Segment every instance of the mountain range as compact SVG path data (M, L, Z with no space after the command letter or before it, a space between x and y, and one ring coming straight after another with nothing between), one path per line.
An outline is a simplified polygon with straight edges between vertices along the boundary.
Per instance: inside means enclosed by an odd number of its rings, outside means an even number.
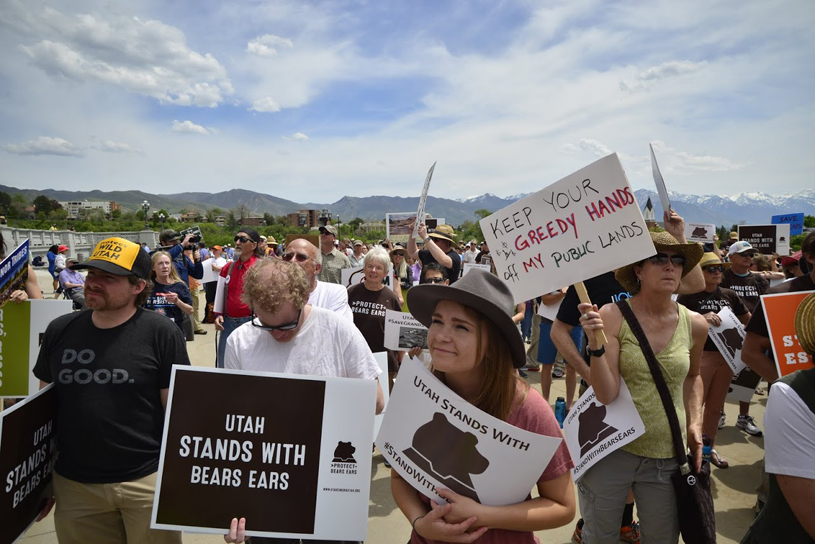
M384 196L354 197L346 196L333 203L299 203L266 194L240 189L216 193L190 192L163 195L146 193L141 191L79 191L22 189L0 185L0 190L10 194L21 193L30 201L40 194L59 201L80 200L114 201L131 211L139 210L144 199L149 202L152 210L164 209L174 214L184 209L205 211L216 207L226 210L245 205L255 214L267 213L278 216L304 209L326 209L344 222L357 217L368 220L382 220L388 212L409 212L417 209L419 198ZM793 194L773 195L757 192L742 193L730 196L716 195L698 196L669 191L672 206L687 222L710 223L721 225L770 223L772 214L802 213L815 216L815 189L805 189ZM448 224L458 225L467 220L476 221L475 210L485 209L494 212L526 196L522 194L502 198L490 193L459 199L451 199L428 196L425 211L435 217L444 218ZM658 221L663 214L656 191L641 189L634 191L641 209L650 196Z

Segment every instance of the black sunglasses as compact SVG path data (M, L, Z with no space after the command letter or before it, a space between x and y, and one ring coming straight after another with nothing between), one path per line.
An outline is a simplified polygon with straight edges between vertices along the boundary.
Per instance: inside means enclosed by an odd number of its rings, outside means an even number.
M433 278L425 278L423 282L424 283L428 283L439 284L444 282L446 280L442 277L435 277Z
M669 256L663 253L658 253L654 256L647 258L649 262L656 265L665 265L670 260L672 264L677 266L684 267L686 262L686 258L682 255L677 254Z
M254 241L252 239L245 236L240 236L236 235L234 238L235 243L236 242L239 241L242 243L246 243L250 241Z
M281 257L284 261L292 261L292 258L298 262L304 262L310 259L310 257L303 253L293 252L288 253L284 253Z
M292 322L277 326L270 326L263 324L260 320L256 315L252 307L252 312L251 316L252 318L251 322L253 326L266 331L287 331L295 329L299 325L299 321L302 311L302 309L298 311L297 318Z
M709 273L713 273L718 272L722 273L725 269L724 266L720 265L713 265L711 266L707 266L703 268L703 270Z

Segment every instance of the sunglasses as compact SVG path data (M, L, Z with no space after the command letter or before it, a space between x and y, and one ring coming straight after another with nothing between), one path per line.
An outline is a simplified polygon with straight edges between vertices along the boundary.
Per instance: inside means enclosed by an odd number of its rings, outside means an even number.
M737 255L744 258L748 258L752 259L756 254L751 252L749 253L738 253Z
M394 251L393 256L400 256L404 257L405 255L405 253L401 252L395 252Z
M670 260L671 263L677 266L684 267L686 262L686 258L682 255L677 254L669 256L663 253L657 253L657 254L647 259L651 263L657 265L665 265Z
M236 242L240 241L242 243L246 243L252 241L252 239L245 236L240 236L236 235L234 238L235 243Z
M269 326L262 323L255 313L252 307L251 322L254 327L270 332L275 331L287 331L295 329L299 324L299 320L301 316L302 309L298 311L297 318L292 322L277 326Z
M445 279L441 277L436 277L432 278L425 278L424 282L422 283L427 283L438 284L442 283L446 280Z
M293 259L299 262L304 262L309 260L310 258L309 256L303 253L293 252L288 253L284 253L281 257L284 261L292 261Z
M725 270L724 266L720 265L713 265L711 266L707 266L703 268L703 270L709 273L714 273L718 272L721 273Z

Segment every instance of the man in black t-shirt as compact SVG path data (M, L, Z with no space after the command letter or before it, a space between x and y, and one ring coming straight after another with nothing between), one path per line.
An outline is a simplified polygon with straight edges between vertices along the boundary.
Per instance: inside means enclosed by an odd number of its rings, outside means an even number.
M85 286L86 306L91 310L58 317L47 326L34 372L43 387L53 382L57 395L57 443L59 452L53 479L56 508L54 520L58 540L62 543L119 542L181 543L181 533L172 531L150 530L150 521L172 364L189 365L184 339L177 326L161 315L141 308L150 292L151 257L137 244L120 238L109 238L99 243L88 261L70 268L89 270Z
M419 250L411 231L411 236L408 241L408 252L412 258L421 260L422 266L434 262L438 263L447 269L449 281L451 285L460 277L461 261L460 255L453 248L456 234L450 225L438 225L436 229L427 230L425 223L420 223L418 230L419 237L424 241L424 249Z

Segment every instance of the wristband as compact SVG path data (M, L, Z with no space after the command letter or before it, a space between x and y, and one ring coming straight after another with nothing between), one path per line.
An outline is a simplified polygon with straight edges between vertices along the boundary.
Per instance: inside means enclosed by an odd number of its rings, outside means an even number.
M416 521L417 521L422 518L425 517L426 513L425 515L422 515L415 518L412 523L412 528L415 532L415 525Z
M591 356L596 358L602 356L605 352L605 345L601 345L600 349L594 350L593 350L587 347L586 349L588 354Z

